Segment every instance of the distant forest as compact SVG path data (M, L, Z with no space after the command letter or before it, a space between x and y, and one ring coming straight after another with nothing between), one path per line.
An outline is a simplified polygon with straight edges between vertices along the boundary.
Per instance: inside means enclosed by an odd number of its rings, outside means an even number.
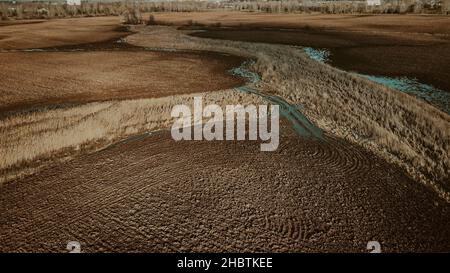
M249 0L243 1L111 1L81 1L81 5L69 5L64 1L60 0L52 1L17 1L0 1L0 20L21 19L39 19L71 17L121 15L132 13L137 16L145 12L186 12L216 10L230 10L254 12L279 13L310 13L315 12L331 14L401 14L409 13L422 14L450 14L450 0L381 0L379 5L370 5L365 1L325 1L303 0L265 1L253 1Z

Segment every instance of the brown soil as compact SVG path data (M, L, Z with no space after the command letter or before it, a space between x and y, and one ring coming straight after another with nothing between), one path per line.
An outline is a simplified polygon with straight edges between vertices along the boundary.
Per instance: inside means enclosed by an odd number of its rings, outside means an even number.
M325 14L289 14L246 12L237 12L222 11L218 12L200 12L178 13L163 12L159 13L152 13L158 23L163 23L167 22L177 25L185 25L191 19L193 24L213 25L219 22L223 26L240 26L263 27L286 28L315 28L337 30L345 30L371 32L382 32L387 34L407 36L412 33L446 35L450 35L450 17L441 15L347 15Z
M158 97L180 94L220 90L243 84L243 79L237 78L227 73L229 69L240 65L244 59L228 55L207 53L166 52L109 51L95 51L91 52L35 52L1 53L0 64L3 68L0 72L0 110L4 113L24 109L63 103L75 103L123 99Z
M122 28L118 27L120 24L120 17L94 17L90 18L81 18L57 19L44 21L28 20L20 20L20 23L7 23L17 21L6 21L5 25L0 25L0 49L14 49L37 48L75 44L90 43L113 39L117 39L126 35Z
M125 27L119 25L120 21L119 17L98 17L41 21L33 20L21 20L20 23L0 27L0 47L4 52L0 53L0 64L3 68L0 72L0 116L6 116L21 111L35 110L45 107L57 107L95 101L159 97L181 94L220 90L243 84L245 80L229 75L228 70L241 64L244 59L234 56L208 52L144 52L143 48L116 41L130 34ZM44 50L44 52L25 52L21 50L30 48Z
M182 25L189 19L194 19L196 24L204 25L196 28L205 28L209 31L193 34L199 37L245 41L288 44L330 49L331 55L331 64L348 71L353 71L370 75L395 76L408 76L446 91L450 91L450 18L443 16L429 16L411 15L403 16L381 15L370 16L348 15L298 15L286 14L280 15L241 13L219 13L194 14L174 17L168 13L156 14L156 19L162 22L168 22ZM219 21L225 28L210 27Z
M257 142L201 141L173 141L168 132L158 133L150 137L136 138L91 155L87 155L1 187L0 198L3 207L0 213L0 251L65 252L67 241L79 241L83 252L132 252L223 251L227 252L258 251L280 252L345 251L366 252L367 241L378 240L384 252L399 251L413 252L450 250L450 212L448 204L425 187L407 177L404 172L372 154L341 140L330 138L325 143L300 138L284 126L280 148L274 153L260 152Z
M46 20L42 20L36 19L37 20L32 19L26 20L0 20L0 27L5 26L19 25L26 24L35 24L39 23L46 22Z

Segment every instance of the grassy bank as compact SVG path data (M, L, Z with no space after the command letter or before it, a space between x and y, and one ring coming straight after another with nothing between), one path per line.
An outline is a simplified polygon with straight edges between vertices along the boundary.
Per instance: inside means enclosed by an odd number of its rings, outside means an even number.
M193 94L150 99L130 100L92 103L66 108L40 111L8 117L0 122L0 182L8 181L26 174L32 173L54 161L58 161L70 158L77 154L97 150L128 136L150 131L170 128L174 121L170 115L173 106L179 104L192 104ZM221 105L232 104L245 104L261 102L256 96L239 94L232 90L210 93L197 93L196 95L203 97L204 102L209 104L214 103Z
M185 48L220 51L258 59L253 68L263 77L259 89L267 93L280 95L290 103L302 105L303 111L322 128L339 136L359 144L401 167L417 180L430 186L449 202L450 198L449 172L450 162L449 152L450 146L450 116L411 96L395 91L310 59L301 49L288 46L203 39L187 36L188 31L182 32L170 27L137 27L138 33L127 38L129 43L144 46Z

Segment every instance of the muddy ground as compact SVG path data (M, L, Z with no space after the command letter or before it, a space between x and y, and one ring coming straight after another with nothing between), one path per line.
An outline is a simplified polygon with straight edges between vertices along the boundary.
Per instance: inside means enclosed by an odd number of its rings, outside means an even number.
M283 130L280 147L276 152L260 152L258 142L202 141L172 141L169 131L119 144L103 151L81 157L20 180L5 184L1 188L0 201L3 207L0 213L0 251L65 252L67 241L79 241L83 252L177 252L181 251L212 252L262 251L271 252L339 251L366 252L367 241L376 240L381 243L383 251L450 251L450 211L448 205L427 188L408 178L404 172L372 154L342 140L328 137L326 142L302 139L287 126Z
M27 111L47 107L53 107L99 101L160 97L181 94L220 90L242 85L245 81L228 73L229 70L240 65L245 59L224 54L209 52L159 52L127 44L123 38L132 33L124 26L119 25L120 17L98 17L55 20L23 20L0 27L0 64L2 68L0 72L0 118L22 111ZM76 25L75 30L71 25Z
M0 110L3 114L16 110L52 105L126 99L160 97L181 94L221 90L244 84L243 79L232 76L228 71L234 67L238 66L243 62L242 58L222 54L185 52L151 52L122 50L116 51L104 51L98 50L90 52L26 52L0 53L0 91L2 95L0 99Z
M330 60L331 64L342 69L370 75L398 77L407 76L441 89L450 93L450 18L445 16L407 15L403 16L381 15L325 15L285 14L281 15L254 13L213 12L204 14L198 13L181 15L176 17L168 13L156 13L155 17L158 22L181 25L190 24L189 28L205 29L208 31L193 34L198 37L256 42L287 44L329 49L331 53ZM219 23L220 27L215 26Z
M6 25L0 25L0 49L15 49L38 48L53 46L72 45L84 43L91 43L119 38L128 35L120 24L120 17L95 17L90 18L78 18L39 20L26 20L10 21L14 23L6 23Z

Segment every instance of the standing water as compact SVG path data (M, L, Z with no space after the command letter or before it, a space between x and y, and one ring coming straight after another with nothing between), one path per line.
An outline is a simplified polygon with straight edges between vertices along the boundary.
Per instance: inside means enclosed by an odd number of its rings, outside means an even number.
M356 73L360 76L393 89L415 96L433 105L448 114L450 114L450 93L439 89L427 84L421 83L416 78L400 77L391 77L368 75ZM309 47L304 48L304 50L309 57L315 60L324 63L329 63L330 52L325 49L316 49Z

